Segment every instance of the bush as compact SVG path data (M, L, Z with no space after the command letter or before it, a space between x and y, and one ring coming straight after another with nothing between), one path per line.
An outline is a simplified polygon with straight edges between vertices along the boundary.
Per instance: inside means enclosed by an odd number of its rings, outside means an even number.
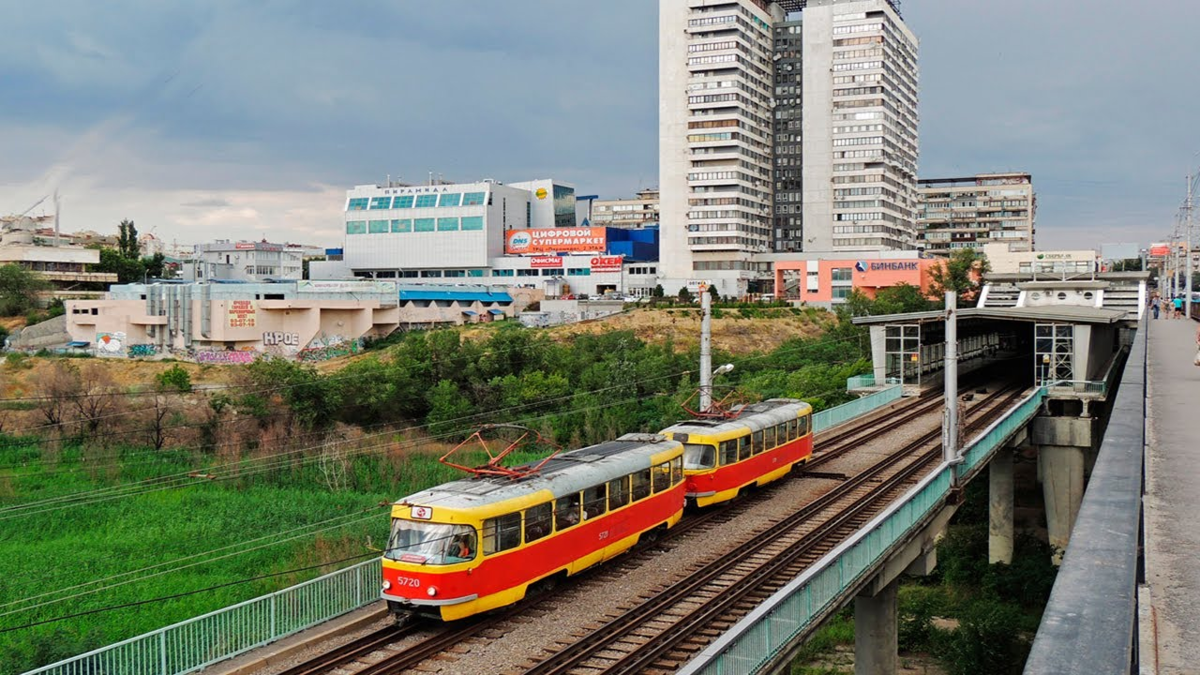
M943 664L951 675L977 675L981 673L1000 675L1021 673L1030 647L1020 628L1024 622L1024 617L1017 607L992 600L982 600L970 604L962 614L960 627L947 635L942 653Z
M189 372L181 366L177 364L159 374L155 377L159 389L174 390L181 392L188 392L192 391L192 385Z
M939 587L913 586L900 587L898 619L899 641L899 650L909 652L927 652L933 650L939 631L933 626L933 617L945 614L947 604L943 589Z
M32 368L28 355L20 352L10 352L5 357L5 362L7 367L13 369L23 369Z

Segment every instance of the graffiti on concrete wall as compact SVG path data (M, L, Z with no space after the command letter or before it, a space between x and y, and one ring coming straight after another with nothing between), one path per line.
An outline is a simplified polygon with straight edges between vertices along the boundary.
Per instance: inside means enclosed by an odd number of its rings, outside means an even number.
M311 362L324 361L354 354L362 349L361 339L348 339L340 335L327 336L323 335L312 340L306 348L300 350L297 355L297 359L303 362Z
M104 332L96 334L96 349L97 355L104 356L117 356L124 354L126 335L124 332L113 332L111 333Z
M131 358L140 358L151 357L157 354L157 346L153 344L137 344L127 346L127 355Z
M258 356L257 352L249 351L196 350L193 355L196 362L210 364L248 364L254 362Z

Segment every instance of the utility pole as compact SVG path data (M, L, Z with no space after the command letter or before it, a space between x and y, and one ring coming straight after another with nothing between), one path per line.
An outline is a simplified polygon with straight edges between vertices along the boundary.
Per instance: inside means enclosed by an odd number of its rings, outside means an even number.
M947 291L945 295L945 340L944 389L943 452L943 461L952 467L958 463L959 422L958 395L957 351L957 297L954 291ZM957 470L955 468L952 474L952 487L956 487L958 482Z
M1191 319L1192 285L1193 268L1192 261L1192 240L1193 206L1192 192L1193 188L1193 177L1190 173L1187 178L1187 197L1186 201L1185 236L1186 248L1185 253L1186 261L1185 268L1186 272L1185 287L1185 318Z
M700 401L700 412L707 413L711 407L712 401L712 375L711 352L711 295L708 291L707 284L702 283L699 287L702 315L700 354L700 371L699 375Z

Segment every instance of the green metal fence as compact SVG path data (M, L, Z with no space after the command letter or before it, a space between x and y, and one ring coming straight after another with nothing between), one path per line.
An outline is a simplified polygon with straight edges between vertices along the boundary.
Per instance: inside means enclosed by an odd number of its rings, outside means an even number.
M680 675L753 675L771 663L793 642L840 605L851 590L870 575L892 549L918 530L943 503L951 488L953 477L952 467L944 463L899 500L744 618L683 668ZM1010 412L974 438L965 449L963 465L968 471L978 467L1036 414L1046 394L1044 388L1039 388Z
M902 397L902 387L896 384L856 400L818 412L813 415L813 431L818 433L839 425L897 400Z
M379 560L373 559L270 594L240 603L121 642L31 671L25 675L177 675L190 672L237 655L326 621L375 601L380 598L381 566Z
M875 387L877 384L874 374L864 374L851 377L847 379L847 390ZM900 379L893 377L888 377L882 384L886 385L895 384L900 384Z

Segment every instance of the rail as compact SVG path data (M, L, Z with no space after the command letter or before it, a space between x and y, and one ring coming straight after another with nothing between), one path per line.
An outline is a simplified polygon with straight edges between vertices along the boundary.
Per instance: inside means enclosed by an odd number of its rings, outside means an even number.
M897 400L902 397L903 389L898 383L886 388L850 402L821 411L814 414L812 424L814 433L819 433L853 419Z
M380 571L379 560L373 559L289 588L200 616L121 642L30 671L24 675L91 675L95 673L136 673L140 675L180 675L232 657L379 600ZM818 432L837 426L901 398L903 388L896 384L851 402L813 414L813 431Z
M957 467L944 463L856 533L750 613L699 654L680 671L681 675L723 675L759 672L778 658L794 643L843 602L856 587L867 580L875 567L930 519L944 503L952 488L955 470L971 475L981 470L990 456L1037 414L1046 395L1046 389L1040 386L1003 417L990 424L966 446L962 463Z
M165 627L152 632L30 671L24 675L92 675L99 673L150 675L178 675L205 667L329 620L379 599L381 569L378 559L371 559L300 584Z
M1086 673L1135 673L1137 626L1137 583L1146 415L1147 321L1144 317L1139 323L1103 439L1068 545L1025 667L1026 675Z

